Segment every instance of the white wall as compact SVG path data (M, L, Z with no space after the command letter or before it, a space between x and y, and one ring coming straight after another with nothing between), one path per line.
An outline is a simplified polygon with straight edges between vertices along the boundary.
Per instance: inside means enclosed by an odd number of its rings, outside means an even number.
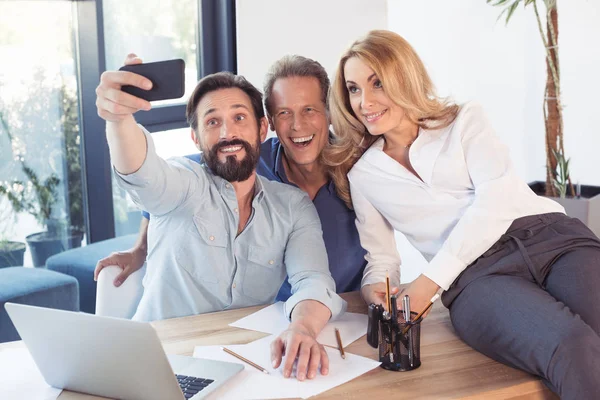
M481 0L463 0L459 2L449 2L445 0L388 0L389 29L403 35L415 48L426 64L441 94L450 95L460 102L475 100L483 105L498 133L510 148L513 160L519 174L528 181L545 179L544 131L542 105L545 76L544 51L532 7L517 9L508 26L496 19L502 9L490 6ZM600 76L597 72L600 61L600 27L596 22L600 17L600 2L593 0L570 0L559 2L559 43L563 94L566 153L571 159L571 173L573 180L586 184L600 185L600 164L596 159L600 143L600 129L592 118L597 112L596 94L600 92Z
M600 125L596 120L599 114L600 74L600 26L600 2L596 0L567 0L559 3L559 36L561 71L565 110L564 115L566 151L571 158L571 173L574 180L578 180L583 184L592 184L600 187L600 163L599 159L600 145Z
M372 29L387 29L387 0L236 0L238 74L243 75L262 90L264 75L272 64L286 54L299 54L316 60L321 63L332 78L341 54L352 42Z

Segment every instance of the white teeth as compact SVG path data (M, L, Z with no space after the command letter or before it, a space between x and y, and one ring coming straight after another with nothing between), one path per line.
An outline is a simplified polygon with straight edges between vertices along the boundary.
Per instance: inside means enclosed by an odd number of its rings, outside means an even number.
M234 146L226 147L221 149L222 152L234 152L238 151L243 147L239 145L238 146Z
M291 138L291 140L295 143L303 143L313 139L314 137L314 135L309 136L300 138Z
M369 121L370 121L377 118L382 115L387 111L385 110L380 112L371 114L366 114L364 115L368 122Z

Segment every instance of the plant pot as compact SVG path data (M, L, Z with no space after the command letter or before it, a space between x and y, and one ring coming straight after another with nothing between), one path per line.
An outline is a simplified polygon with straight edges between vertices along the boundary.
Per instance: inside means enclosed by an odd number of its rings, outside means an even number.
M21 242L6 241L8 242L0 242L0 268L14 266L23 266L24 255L26 248L26 244Z
M563 206L568 216L580 219L583 222L600 238L600 187L594 186L581 185L581 197L577 198L569 197L563 198L544 196L545 190L545 182L536 181L529 183L530 188L537 194L551 199L557 202Z
M72 248L80 247L83 237L83 232L74 231L69 233L69 236L63 235L59 236L50 234L46 231L32 234L26 237L26 240L31 252L34 267L44 267L47 259L51 256Z

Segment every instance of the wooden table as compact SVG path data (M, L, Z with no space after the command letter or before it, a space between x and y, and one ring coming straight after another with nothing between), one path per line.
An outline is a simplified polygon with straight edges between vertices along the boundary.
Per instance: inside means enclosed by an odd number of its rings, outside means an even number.
M345 384L328 391L315 398L322 399L382 399L386 398L435 399L559 399L536 378L526 373L500 364L473 350L457 337L452 327L447 310L438 301L422 324L421 341L421 367L411 372L393 372L377 368ZM168 354L192 355L195 345L244 344L266 336L262 333L231 327L227 325L264 307L260 306L154 322L154 326ZM346 352L377 359L376 349L370 348L364 337L346 347ZM366 307L357 292L342 295L348 302L348 311L366 314ZM67 391L63 391L59 400L88 400L101 398ZM0 345L0 349L24 346L20 341Z

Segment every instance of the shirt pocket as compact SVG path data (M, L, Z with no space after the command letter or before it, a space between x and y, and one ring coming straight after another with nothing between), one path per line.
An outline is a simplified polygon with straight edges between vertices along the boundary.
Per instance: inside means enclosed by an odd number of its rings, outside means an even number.
M265 247L250 245L248 252L248 262L244 270L242 289L243 294L255 300L263 302L272 300L278 292L285 277L286 273L283 263L283 250L270 247Z
M198 282L213 284L219 284L218 272L217 269L222 263L229 263L228 259L228 234L224 226L208 221L194 216L193 222L182 241L177 254L176 259L179 266L185 270Z

